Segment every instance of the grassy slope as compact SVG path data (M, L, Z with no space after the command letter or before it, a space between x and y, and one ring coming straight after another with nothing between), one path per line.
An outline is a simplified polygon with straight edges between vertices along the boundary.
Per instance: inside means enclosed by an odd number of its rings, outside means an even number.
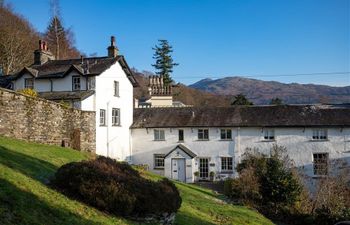
M63 195L47 187L45 184L59 166L72 161L77 161L87 159L91 156L73 150L52 146L29 143L12 139L0 137L0 224L133 224L132 222L105 214L93 208L76 201L69 199ZM261 215L251 210L244 207L229 205L222 202L217 195L213 194L210 190L205 189L192 185L180 183L176 183L181 193L183 201L182 206L177 215L176 224L273 224ZM151 179L159 179L161 177L148 173L145 175Z

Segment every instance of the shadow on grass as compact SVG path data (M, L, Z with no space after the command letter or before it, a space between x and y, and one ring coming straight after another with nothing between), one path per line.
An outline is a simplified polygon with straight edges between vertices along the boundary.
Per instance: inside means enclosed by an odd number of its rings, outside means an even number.
M49 205L45 202L41 200L36 196L28 192L22 190L18 188L11 183L3 179L0 179L0 224L47 224L45 225L54 224L89 224L94 225L99 223L93 222L83 218L80 216L67 210Z
M176 217L175 224L178 225L215 225L215 223L207 222L209 221L199 218L201 217L197 217L190 215L186 214L182 212L178 212L177 216Z
M218 195L214 194L212 190L206 191L204 191L201 187L197 186L194 184L187 184L179 182L177 182L175 183L179 186L183 186L182 187L191 189L199 192L203 194L211 196L215 198L218 198Z
M16 152L10 150L0 145L0 164L6 165L6 166L19 172L30 177L43 183L47 183L49 178L53 175L58 168L50 163L33 157Z

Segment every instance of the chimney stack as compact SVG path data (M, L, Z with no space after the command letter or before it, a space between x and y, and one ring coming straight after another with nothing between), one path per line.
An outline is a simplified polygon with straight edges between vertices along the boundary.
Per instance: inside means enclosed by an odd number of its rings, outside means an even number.
M55 58L52 53L48 50L48 47L45 41L39 40L39 47L38 49L34 51L34 65L41 65L45 63L50 60L55 60Z
M111 36L111 43L109 47L107 48L108 52L108 57L113 57L114 59L117 55L118 57L118 48L116 47L115 38L114 36Z

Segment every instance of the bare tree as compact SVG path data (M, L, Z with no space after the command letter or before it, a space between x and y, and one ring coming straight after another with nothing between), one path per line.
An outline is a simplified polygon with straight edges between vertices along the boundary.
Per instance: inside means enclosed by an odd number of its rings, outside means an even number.
M11 74L20 69L24 66L29 65L33 62L33 52L37 46L36 45L39 38L38 34L32 27L27 20L18 15L14 13L10 7L2 5L0 8L0 50L0 65L5 75Z

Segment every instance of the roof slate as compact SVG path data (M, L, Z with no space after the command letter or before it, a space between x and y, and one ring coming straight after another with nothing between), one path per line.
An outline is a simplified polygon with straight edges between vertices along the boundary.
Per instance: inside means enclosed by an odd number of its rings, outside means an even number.
M122 55L119 55L115 57L95 57L83 58L83 61L81 58L77 59L57 60L51 60L41 65L32 65L24 68L16 74L16 78L20 77L24 72L29 71L37 79L57 78L61 78L65 76L69 72L73 69L77 71L82 75L87 76L95 76L99 75L109 68L118 61L127 75L128 78L135 88L138 85L133 75L132 71L131 71Z
M81 100L85 99L90 96L94 94L94 92L93 90L90 90L86 91L67 91L49 92L39 92L38 95L39 97L44 98L48 100Z
M131 128L155 128L178 127L294 127L317 126L350 126L350 105L284 105L282 106L246 106L224 107L197 108L193 107L175 108L146 108L134 109L134 121Z

